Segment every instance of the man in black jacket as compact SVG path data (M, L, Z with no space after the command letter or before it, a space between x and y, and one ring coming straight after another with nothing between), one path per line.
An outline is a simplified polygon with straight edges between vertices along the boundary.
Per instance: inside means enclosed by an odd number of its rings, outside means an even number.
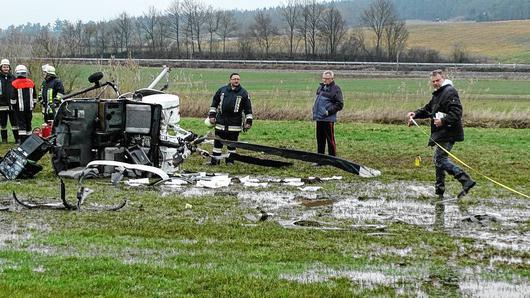
M316 96L313 108L313 119L316 123L317 152L325 155L325 147L327 142L329 155L336 156L336 146L334 134L334 124L337 119L337 114L343 107L343 96L340 88L334 81L334 73L329 70L323 72L322 81L316 92Z
M411 119L431 118L431 135L428 143L430 147L437 145L435 149L433 158L435 166L436 177L435 188L435 194L442 198L445 191L445 174L446 172L455 177L462 185L462 190L457 197L460 198L467 194L476 184L471 177L449 159L447 152L451 151L454 143L464 140L464 133L461 119L463 111L459 96L451 81L445 78L442 70L436 70L431 73L431 81L432 85L435 90L429 103L414 112L409 112L407 115L411 126Z
M40 98L42 106L42 110L44 117L45 123L49 120L54 120L55 112L61 103L61 98L65 93L63 84L56 74L56 69L51 65L46 64L42 66L42 70L45 76L43 83L42 81Z
M8 143L8 138L7 123L9 118L10 123L12 128L16 144L19 142L19 137L18 128L14 112L12 106L12 100L14 100L14 92L13 88L12 83L15 78L11 73L10 63L8 59L2 59L0 63L0 82L1 80L0 89L0 131L1 139L2 143Z
M252 125L253 118L252 114L251 99L248 93L240 84L240 75L237 73L232 73L229 78L230 80L229 84L218 89L213 97L208 116L211 124L215 126L215 137L227 140L237 141L239 134L242 130L246 132ZM219 164L222 152L223 144L219 141L215 140L212 155L211 164L215 165ZM228 153L236 153L236 147L227 146ZM225 161L228 164L232 164L233 160L228 157Z

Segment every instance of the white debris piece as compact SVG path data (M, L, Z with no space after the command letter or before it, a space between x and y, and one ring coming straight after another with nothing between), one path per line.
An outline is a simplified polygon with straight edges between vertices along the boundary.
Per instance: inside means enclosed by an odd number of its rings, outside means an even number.
M241 178L240 177L241 184L246 187L267 187L269 183L265 182L260 182L259 179L255 178L250 178L250 176L246 176Z
M319 190L323 187L317 186L309 186L305 187L298 187L299 190L306 192L314 192Z
M126 185L136 187L136 186L145 185L149 184L149 179L147 178L141 178L139 179L130 179L126 181L125 182Z
M282 180L284 185L291 186L303 186L304 184L305 183L301 181L301 178L285 178Z
M333 176L331 177L325 177L320 179L324 181L335 180L342 180L343 177L341 176Z
M227 176L214 176L207 180L198 180L196 185L198 186L196 187L213 188L217 188L226 187L230 184L231 180L232 179Z

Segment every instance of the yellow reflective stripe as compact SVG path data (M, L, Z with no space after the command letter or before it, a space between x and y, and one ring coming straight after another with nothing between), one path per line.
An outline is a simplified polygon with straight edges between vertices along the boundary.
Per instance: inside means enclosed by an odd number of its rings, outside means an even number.
M49 103L53 103L53 89L48 89L47 99Z

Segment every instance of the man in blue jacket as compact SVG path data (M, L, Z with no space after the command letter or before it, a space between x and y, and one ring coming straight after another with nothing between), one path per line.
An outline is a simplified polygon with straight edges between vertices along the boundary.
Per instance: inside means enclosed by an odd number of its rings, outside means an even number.
M322 82L317 90L315 102L313 108L313 119L316 123L317 152L325 155L325 147L327 142L329 155L336 156L336 146L334 134L334 124L337 119L337 114L343 107L343 98L341 89L334 81L334 73L329 70L323 71Z

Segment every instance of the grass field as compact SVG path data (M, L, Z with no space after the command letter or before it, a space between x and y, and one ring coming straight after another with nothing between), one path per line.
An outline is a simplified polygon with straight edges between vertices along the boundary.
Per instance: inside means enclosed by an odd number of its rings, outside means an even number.
M320 81L320 73L316 72L296 71L195 69L172 69L168 92L180 95L182 102L181 106L183 115L189 117L205 117L213 94L221 85L226 84L228 76L232 71L238 71L242 77L242 85L251 93L253 100L254 114L257 119L286 120L310 120L315 91ZM391 77L387 78L357 78L353 72L337 73L336 81L342 88L345 101L345 107L340 116L340 122L402 123L407 112L423 106L430 98L432 90L426 78ZM459 91L464 108L464 121L467 126L524 128L530 126L530 95L528 91L529 78L522 76L518 79L492 79L472 78L456 73L449 73L450 77ZM114 79L122 91L134 90L147 86L156 76L159 70L154 68L140 68L133 66L70 66L70 71L79 74L72 90L78 90L89 85L83 78L96 71L104 71L107 79Z
M256 297L479 296L493 293L516 296L529 292L530 211L528 200L492 183L483 174L527 195L530 191L530 129L465 127L466 141L456 144L452 152L476 170L469 171L479 183L466 198L441 204L432 197L434 172L424 124L419 128L377 123L381 113L401 119L405 112L419 106L429 98L430 90L425 79L360 79L338 75L337 80L346 93L346 108L336 126L338 156L382 171L382 176L372 179L361 178L331 167L315 167L306 162L294 161L293 167L274 169L237 163L233 166L208 167L204 158L194 155L181 166L184 172L224 172L235 178L250 176L262 179L300 177L330 177L340 175L342 179L320 183L321 189L309 195L296 187L271 183L267 188L247 188L235 182L230 188L211 190L191 186L180 188L111 186L107 178L85 182L94 191L86 205L100 206L128 198L128 205L119 212L32 210L15 207L10 196L15 190L19 198L40 202L57 201L59 180L54 176L48 155L39 162L45 168L33 179L0 182L0 207L8 206L9 211L0 211L0 297L134 296L139 297ZM319 74L308 72L241 71L244 86L252 92L257 119L249 132L240 136L241 141L315 152L314 123L308 119ZM529 99L525 93L525 80L456 80L468 118L477 113L478 126L486 126L486 118L503 114L509 122L522 116L528 124ZM170 91L180 94L182 99L183 127L201 135L209 132L202 122L208 108L211 94L226 81L229 70L173 70ZM104 69L108 76L116 78L124 91L145 86L158 71L152 69ZM74 201L78 187L76 181L66 180L67 200ZM460 192L459 183L448 177L446 199ZM323 226L290 227L281 222L295 219ZM299 203L305 199L319 199L331 203L321 206L306 206ZM499 218L488 223L470 216L479 214ZM96 67L84 67L79 71L84 76L95 71ZM260 212L268 212L270 219L258 220ZM242 153L264 158L263 154L238 150ZM35 113L34 127L42 122L40 115ZM10 145L0 145L2 156ZM414 162L418 155L422 161L419 167ZM212 145L206 144L202 147L209 151Z
M102 179L89 184L96 192L90 199L104 204L125 197L129 198L129 205L120 212L72 212L14 209L0 214L0 296L22 297L123 296L147 297L158 296L318 297L413 296L455 296L484 293L482 289L512 294L528 291L528 252L485 245L483 241L451 234L451 229L432 229L430 224L424 227L401 221L390 221L382 234L353 228L358 222L349 218L334 221L339 230L287 229L273 220L249 222L244 215L257 211L241 198L249 189L222 189L217 192L178 190L147 188L111 187ZM426 145L426 138L418 128L379 124L339 123L336 128L339 156L381 170L383 175L376 179L363 179L329 167L315 168L304 162L295 162L295 166L285 169L271 169L240 164L230 167L223 165L215 169L204 165L204 159L195 155L183 165L183 170L192 171L220 170L239 177L298 177L343 175L342 181L323 183L323 195L334 197L338 203L351 197L357 202L384 199L389 205L407 198L425 206L421 213L431 213L431 197L422 195L389 193L366 195L366 188L401 181L406 184L431 185L433 178L431 151ZM528 178L530 170L530 130L467 128L465 142L457 144L453 152L484 173L525 193L530 193ZM260 121L240 139L251 142L314 151L314 127L310 121ZM46 167L36 178L22 181L2 181L0 203L7 205L11 191L16 190L19 197L41 201L43 197L57 197L57 179L52 176L48 157L39 162ZM473 173L479 184L466 199L448 207L471 211L496 201L511 204L515 196ZM287 194L297 190L284 186L272 186L266 189L251 190L252 196L264 198L276 194ZM328 214L337 207L304 207L299 211L324 221L331 221ZM184 118L181 125L200 134L208 132L201 119ZM530 227L527 217L515 229L521 235L528 235ZM67 196L71 201L76 189L75 181L67 180ZM450 179L447 192L458 193L458 184ZM507 234L502 225L494 223L491 228ZM415 156L422 156L421 167L414 167ZM278 210L274 218L292 215L296 210L285 215ZM521 206L518 212L527 212L527 204ZM4 153L9 147L3 144L0 148ZM505 260L524 260L520 262L502 262Z
M477 57L488 57L492 62L507 63L530 63L530 20L518 20L516 21L482 22L478 23L470 22L433 23L413 24L407 27L410 33L408 42L408 46L431 48L439 51L448 57L456 44L463 47L467 53Z

